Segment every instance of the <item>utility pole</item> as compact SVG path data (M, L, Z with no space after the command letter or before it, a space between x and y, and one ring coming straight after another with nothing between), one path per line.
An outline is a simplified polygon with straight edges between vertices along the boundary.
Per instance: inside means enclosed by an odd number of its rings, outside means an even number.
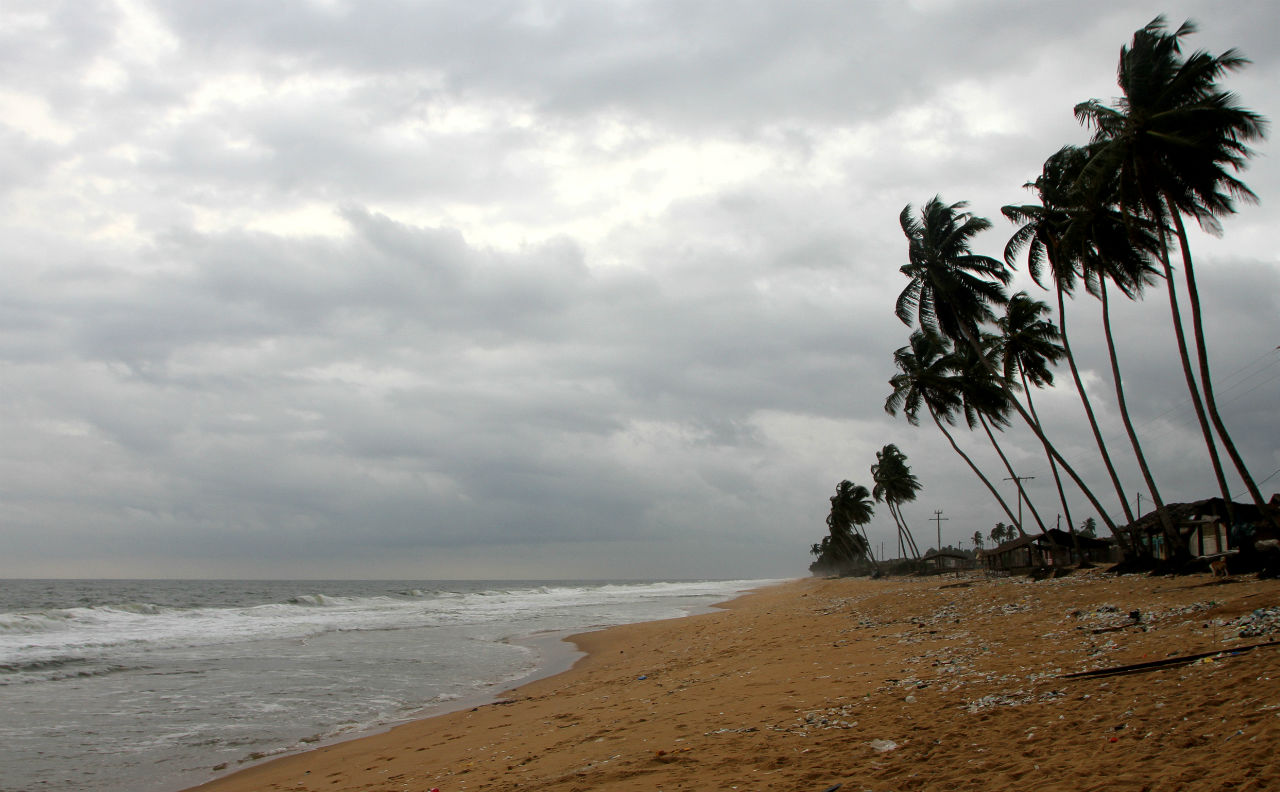
M940 554L942 550L940 522L950 518L942 517L942 510L935 510L933 518L937 526L937 550Z
M1024 493L1021 484L1022 481L1031 480L1035 478L1034 476L1015 476L1005 478L1004 480L1010 480L1014 481L1018 492L1018 529L1020 533L1026 533L1023 527L1022 510L1022 504Z

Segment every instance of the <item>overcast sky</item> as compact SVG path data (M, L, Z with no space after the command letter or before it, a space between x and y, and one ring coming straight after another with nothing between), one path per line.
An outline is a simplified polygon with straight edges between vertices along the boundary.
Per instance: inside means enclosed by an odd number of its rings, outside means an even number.
M1087 139L1071 113L1077 101L1114 98L1118 49L1158 12L1200 23L1190 47L1242 50L1255 63L1226 82L1250 109L1280 117L1280 5L1268 0L1165 2L975 0L547 2L0 0L0 576L489 577L779 577L803 575L839 480L868 484L877 449L897 442L925 488L905 511L923 547L936 544L934 510L942 510L944 544L1007 519L932 426L912 427L883 413L893 354L910 332L892 314L906 252L897 213L938 193L996 221L977 248L998 256L1012 229L998 209L1032 199L1022 187L1059 146ZM1258 480L1280 469L1280 258L1274 238L1280 191L1275 143L1263 142L1244 177L1261 199L1193 242L1223 412ZM1166 500L1216 495L1176 359L1163 290L1117 308L1125 383ZM1112 402L1095 301L1079 299L1067 318L1132 499L1141 485ZM1036 394L1054 438L1114 509L1065 370L1058 390ZM1059 513L1047 465L1024 429L1003 438L1048 522ZM961 440L997 481L1005 476L984 438L961 431ZM873 541L892 545L891 521L882 507L871 528ZM1050 299L1020 273L1016 286ZM1077 496L1075 522L1092 514Z

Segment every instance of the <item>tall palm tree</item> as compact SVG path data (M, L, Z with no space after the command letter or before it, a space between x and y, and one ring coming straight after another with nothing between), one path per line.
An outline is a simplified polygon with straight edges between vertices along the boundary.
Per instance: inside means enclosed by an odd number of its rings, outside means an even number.
M1062 175L1074 177L1064 196L1070 201L1058 249L1077 263L1087 291L1099 299L1102 307L1101 316L1118 411L1141 474L1154 503L1162 528L1171 547L1177 547L1179 537L1168 514L1134 426L1128 406L1111 321L1110 291L1112 285L1130 300L1139 299L1145 288L1156 282L1157 274L1150 262L1160 249L1158 229L1154 223L1124 212L1119 206L1117 180L1089 168L1098 145L1092 144L1069 161L1070 170ZM1130 547L1138 555L1147 552L1134 537L1128 536ZM1122 500L1128 515L1127 500Z
M899 269L910 282L897 299L895 313L904 323L911 324L914 318L923 329L936 331L954 343L966 343L981 356L982 352L978 337L980 324L996 319L991 305L1006 302L1003 287L1011 277L1004 264L990 257L973 253L969 243L980 232L990 227L990 222L964 211L965 203L946 205L936 196L922 207L919 218L915 217L912 205L907 205L900 215L900 223L908 241L908 263ZM1010 403L1076 484L1114 533L1119 531L1096 497L1076 472L1045 437L1040 426L1010 392ZM994 379L999 376L992 366L990 373Z
M894 359L898 372L889 380L892 390L885 403L885 411L893 417L902 411L911 425L918 425L921 408L925 409L957 455L961 457L988 490L1012 522L1016 522L1014 513L987 476L961 448L946 426L954 425L956 412L967 410L978 401L973 384L969 385L969 403L963 394L966 388L962 375L956 374L946 343L935 335L924 331L915 331L910 338L909 345L895 350Z
M1038 192L1041 203L1002 207L1002 213L1011 221L1019 225L1005 247L1004 258L1010 267L1025 248L1027 252L1028 270L1034 280L1043 287L1043 273L1047 266L1056 296L1059 335L1067 363L1099 453L1127 522L1132 523L1135 519L1102 432L1071 348L1067 331L1065 296L1072 295L1081 272L1079 258L1063 241L1073 222L1081 213L1072 186L1088 158L1087 151L1068 145L1050 157L1044 165L1041 176L1026 186Z
M871 472L874 482L873 495L877 502L884 501L899 528L901 539L905 541L905 549L910 551L916 559L920 559L920 553L901 510L901 504L914 501L921 485L906 463L906 456L893 444L888 444L876 453L877 463L871 466Z
M1237 200L1256 201L1254 193L1234 175L1244 168L1251 153L1248 144L1265 136L1266 122L1261 116L1238 105L1233 95L1220 89L1219 79L1249 63L1233 49L1216 56L1199 50L1183 58L1181 40L1197 30L1189 21L1170 34L1161 16L1134 34L1132 44L1121 49L1117 78L1123 95L1112 108L1095 99L1076 105L1076 118L1095 129L1094 140L1100 147L1090 167L1118 175L1121 205L1128 211L1154 219L1161 226L1161 262L1164 267L1174 327L1186 379L1220 488L1226 488L1212 435L1215 431L1256 505L1266 513L1263 497L1235 446L1217 408L1203 331L1202 313L1183 215L1190 215L1212 233L1220 230L1219 216L1232 213ZM1198 389L1192 370L1175 289L1165 228L1171 226L1178 241L1188 293L1200 380Z
M1050 367L1064 356L1065 352L1060 342L1060 334L1056 326L1043 318L1050 313L1045 303L1032 299L1024 290L1012 295L1005 307L1005 314L998 319L1000 355L1003 363L1003 373L1006 380L1018 379L1026 396L1027 408L1036 422L1041 422L1033 400L1033 385L1036 389L1054 385ZM1045 452L1065 516L1071 525L1070 509L1056 462L1045 446Z
M945 361L954 371L965 420L971 430L981 427L1017 490L1019 504L1026 502L1033 518L1042 533L1046 531L1046 527L1035 504L1026 493L1022 477L1018 476L995 434L995 430L1002 430L1009 425L1010 401L1009 389L1005 386L1007 381L999 381L990 373L996 369L991 362L999 353L999 339L995 335L979 331L979 338L982 350L981 356L967 345L955 346ZM1020 535L1026 536L1023 521L1019 518L1013 521Z
M1000 351L1006 380L1018 378L1026 395L1027 407L1033 418L1039 423L1040 419L1033 400L1032 389L1053 386L1053 377L1050 366L1065 356L1065 350L1061 343L1061 334L1053 323L1043 318L1051 312L1046 304L1032 298L1025 292L1020 291L1012 296L1007 304L1005 314L998 319ZM1069 505L1056 461L1045 445L1044 450L1049 463L1061 505L1069 526L1073 525Z

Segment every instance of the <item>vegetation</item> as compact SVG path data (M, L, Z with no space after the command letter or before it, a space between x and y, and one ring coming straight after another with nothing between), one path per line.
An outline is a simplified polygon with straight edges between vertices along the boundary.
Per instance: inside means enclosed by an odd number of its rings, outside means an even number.
M1156 284L1164 284L1187 383L1199 416L1207 454L1225 501L1231 500L1218 454L1219 443L1259 508L1266 507L1217 410L1203 334L1203 322L1184 217L1195 218L1206 230L1219 231L1221 217L1234 211L1234 202L1256 198L1236 176L1252 154L1247 145L1265 135L1266 123L1219 87L1218 80L1248 63L1233 50L1216 56L1199 51L1184 57L1181 41L1196 30L1189 22L1170 33L1159 16L1122 48L1118 75L1122 95L1112 107L1093 99L1075 106L1076 117L1094 132L1087 145L1063 147L1047 160L1040 176L1029 184L1041 202L1003 207L1002 213L1017 225L1001 261L974 252L972 244L992 223L968 211L966 202L947 203L936 195L917 209L908 204L898 218L908 244L907 263L899 268L908 281L894 305L899 320L913 328L908 345L893 353L897 368L884 409L917 425L922 407L1012 521L990 531L993 545L1024 533L1022 523L948 429L963 412L970 429L983 428L1013 481L1021 484L995 436L1015 413L1038 439L1049 462L1066 522L1075 537L1064 472L1130 554L1143 552L1143 546L1120 527L1134 522L1114 459L1104 441L1067 337L1066 305L1080 287L1100 300L1117 406L1138 465L1174 556L1188 552L1173 525L1131 419L1111 327L1112 291L1134 301ZM1067 362L1100 456L1123 513L1119 523L1051 442L1039 420L1032 393L1053 383L1052 366ZM1013 266L1024 251L1033 280L1054 293L1058 312L1024 292L1007 295ZM1193 343L1188 344L1173 272L1174 248L1183 267ZM1081 526L1092 534L1095 518L1089 517ZM1037 510L1031 506L1032 517L1044 532Z
M895 302L895 315L911 329L907 344L894 352L895 373L883 408L917 426L924 412L990 493L1010 521L997 523L987 537L993 547L1026 534L1021 519L1023 502L1042 533L1050 535L997 438L1016 416L1039 441L1052 473L1062 513L1078 550L1079 536L1094 537L1099 519L1133 559L1152 550L1126 528L1143 516L1130 509L1115 457L1104 439L1093 407L1098 395L1087 392L1068 335L1067 306L1081 291L1099 301L1116 408L1173 560L1190 552L1172 521L1132 419L1112 326L1113 296L1135 301L1162 285L1169 301L1172 328L1208 458L1232 523L1230 490L1219 451L1224 453L1260 511L1280 527L1235 446L1217 407L1203 329L1204 321L1185 218L1216 234L1238 202L1257 198L1238 176L1252 154L1249 145L1265 136L1267 122L1218 85L1221 79L1249 64L1238 52L1184 54L1182 42L1196 31L1189 21L1171 32L1158 16L1121 49L1118 72L1121 95L1111 106L1095 99L1075 105L1075 116L1092 134L1085 144L1063 146L1046 160L1039 176L1027 184L1039 202L1001 208L1015 227L1000 260L974 252L973 243L993 224L969 211L966 202L947 203L939 196L903 209L898 219L907 242L907 262L899 268L908 281ZM1054 384L1053 367L1065 361L1119 510L1108 509L1046 435L1032 393ZM827 537L813 547L815 569L841 574L875 565L864 529L872 514L866 488L843 481L833 499ZM920 488L896 445L878 451L870 496L886 505L897 529L899 558L922 558L901 509ZM962 415L970 431L982 430L1018 489L1017 515L951 431ZM1024 256L1033 282L1052 293L1056 309L1024 292L1006 293L1017 261ZM1096 514L1076 524L1072 516L1070 486L1085 497ZM1179 299L1174 263L1181 264L1186 295ZM972 538L976 550L985 544L980 530Z
M881 571L865 531L874 513L873 501L885 503L897 527L900 559L908 554L918 561L920 553L900 511L900 503L913 501L921 485L908 466L906 456L890 443L877 453L877 463L870 467L875 489L871 492L864 486L844 480L837 485L835 494L830 499L830 509L827 519L828 535L809 549L815 559L809 570L816 574L839 575L877 573Z

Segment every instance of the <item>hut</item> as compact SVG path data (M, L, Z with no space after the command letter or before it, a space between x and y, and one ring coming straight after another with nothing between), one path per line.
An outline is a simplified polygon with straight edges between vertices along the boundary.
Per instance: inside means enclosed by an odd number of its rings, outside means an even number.
M1077 535L1056 528L1040 534L1023 536L984 551L982 555L984 566L992 571L1008 571L1053 566L1069 566L1085 561L1093 563L1111 563L1117 560L1117 548L1111 540Z
M968 569L973 569L975 565L974 558L964 553L948 550L926 554L922 560L925 574L940 574L948 572L957 572Z
M1166 504L1166 511L1192 556L1212 558L1234 553L1262 539L1280 539L1270 521L1255 504L1232 502L1231 507L1234 523L1229 519L1224 499L1216 497L1188 503ZM1167 559L1170 555L1159 514L1153 510L1125 527L1154 558ZM1278 499L1273 495L1272 503Z

